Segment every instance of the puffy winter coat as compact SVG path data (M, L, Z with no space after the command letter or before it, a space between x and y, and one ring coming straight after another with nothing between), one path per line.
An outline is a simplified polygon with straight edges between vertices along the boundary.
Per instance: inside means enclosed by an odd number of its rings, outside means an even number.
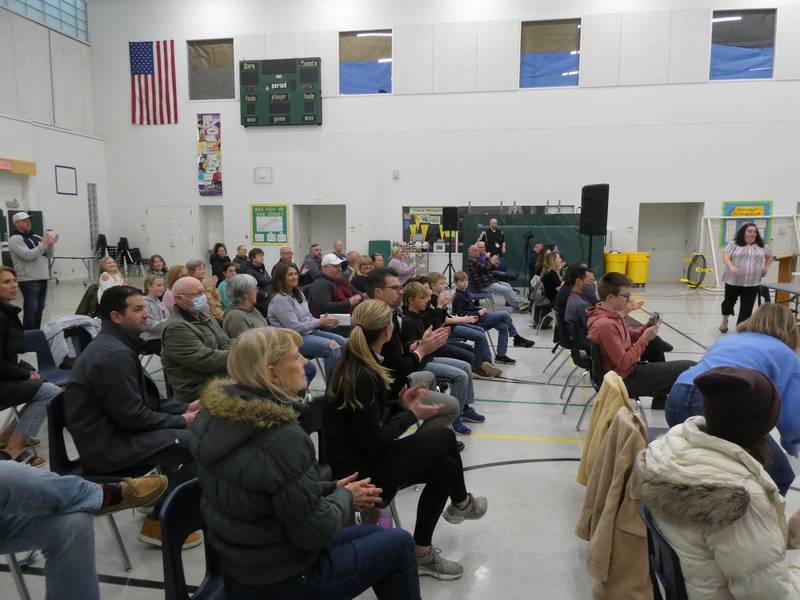
M297 422L299 405L274 399L265 392L235 385L231 381L215 380L204 389L202 409L193 424L191 448L197 463L202 493L201 507L208 529L209 541L219 556L223 573L242 583L255 586L275 583L300 574L310 567L349 517L352 495L346 488L336 488L336 482L320 482L314 444Z
M800 565L787 560L787 529L783 498L762 465L738 445L704 433L705 419L697 415L674 427L664 436L652 442L638 457L635 469L636 494L650 510L657 525L679 557L690 600L777 600L800 598Z

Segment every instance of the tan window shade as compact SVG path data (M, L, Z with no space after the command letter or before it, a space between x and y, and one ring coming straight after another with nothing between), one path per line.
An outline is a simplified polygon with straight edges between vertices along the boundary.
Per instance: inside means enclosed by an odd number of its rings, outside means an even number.
M524 54L550 52L578 51L580 47L580 19L563 20L528 22L522 23L521 36L521 52Z
M375 30L377 31L353 32L346 32L340 33L340 62L373 62L392 58L392 43L391 30Z
M232 39L188 41L189 95L191 100L216 99L227 99L235 97L234 88L234 66L233 43Z

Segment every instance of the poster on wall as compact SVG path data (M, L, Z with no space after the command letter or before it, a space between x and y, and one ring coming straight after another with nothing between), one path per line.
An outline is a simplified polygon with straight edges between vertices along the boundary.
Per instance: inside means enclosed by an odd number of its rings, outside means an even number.
M222 196L221 163L221 122L219 113L204 113L197 115L198 147L198 183L200 196Z
M734 217L736 218L726 219L720 233L720 247L724 247L735 238L736 233L741 226L749 222L755 223L767 244L772 238L771 232L772 218L772 201L724 201L722 205L722 217Z
M423 242L427 241L430 245L443 240L444 232L442 226L442 219L443 207L403 207L403 241L407 243Z
M251 234L253 244L260 245L283 245L287 244L289 239L288 232L288 205L260 205L251 205Z

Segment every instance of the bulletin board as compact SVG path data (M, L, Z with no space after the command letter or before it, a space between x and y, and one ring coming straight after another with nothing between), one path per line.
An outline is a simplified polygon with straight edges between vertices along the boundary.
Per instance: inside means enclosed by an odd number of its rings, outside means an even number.
M260 204L251 206L251 236L253 245L285 245L289 243L288 224L288 205L271 205Z
M739 228L746 223L753 222L758 226L763 238L767 242L772 239L771 227L772 223L772 201L723 201L722 206L722 217L738 217L734 219L724 219L720 234L720 247L724 247L734 238Z

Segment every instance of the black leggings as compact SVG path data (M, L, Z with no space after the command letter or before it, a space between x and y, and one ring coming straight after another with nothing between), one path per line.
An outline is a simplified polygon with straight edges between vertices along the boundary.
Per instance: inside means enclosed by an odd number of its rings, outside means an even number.
M433 532L447 501L448 497L454 502L461 502L467 498L463 468L455 436L452 430L444 428L434 428L418 431L414 434L394 441L380 453L372 480L375 485L383 489L382 497L387 505L399 488L414 484L426 484L418 501L414 540L418 546L430 546Z
M758 286L740 286L732 285L725 283L725 290L724 299L721 306L721 311L723 316L729 316L734 314L734 306L740 298L740 303L737 321L737 325L750 317L758 294Z

